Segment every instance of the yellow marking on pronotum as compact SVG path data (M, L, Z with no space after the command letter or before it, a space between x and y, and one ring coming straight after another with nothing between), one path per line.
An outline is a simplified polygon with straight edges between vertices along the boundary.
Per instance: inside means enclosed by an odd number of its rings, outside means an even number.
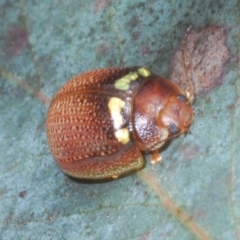
M149 77L147 76L151 75L151 72L147 69L148 68L142 67L138 69L138 73L142 76L145 77Z
M116 81L114 85L116 89L117 88L119 90L127 90L129 89L129 85L131 81L135 81L138 77L138 73L136 72L130 72L130 73L121 78Z
M117 141L123 144L127 144L130 140L129 136L129 132L127 128L122 128L115 132L115 137L119 140Z
M122 117L121 113L123 106L124 108L125 102L119 98L113 97L111 97L108 103L108 107L110 111L111 115L111 116L113 120L114 127L116 130L120 128L123 123L123 115Z

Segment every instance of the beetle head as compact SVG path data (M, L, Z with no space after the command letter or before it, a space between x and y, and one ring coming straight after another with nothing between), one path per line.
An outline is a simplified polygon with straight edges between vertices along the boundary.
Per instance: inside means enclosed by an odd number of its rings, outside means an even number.
M188 98L185 95L181 94L174 94L170 96L165 106L160 112L158 118L158 125L161 126L168 128L169 133L169 137L180 134L187 131L192 123L194 119L194 112L191 106L190 106Z

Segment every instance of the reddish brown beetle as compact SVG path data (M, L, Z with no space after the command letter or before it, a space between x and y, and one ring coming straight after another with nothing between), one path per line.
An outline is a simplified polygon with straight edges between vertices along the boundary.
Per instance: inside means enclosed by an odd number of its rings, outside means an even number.
M153 152L152 162L158 162L161 158L157 151L166 141L187 131L193 121L194 115L189 99L193 99L179 87L170 81L155 75L143 67L134 67L132 68L108 68L95 70L83 73L73 78L62 87L53 99L48 110L46 124L48 141L52 155L63 172L73 177L85 179L102 179L114 177L142 168L144 163L142 151Z

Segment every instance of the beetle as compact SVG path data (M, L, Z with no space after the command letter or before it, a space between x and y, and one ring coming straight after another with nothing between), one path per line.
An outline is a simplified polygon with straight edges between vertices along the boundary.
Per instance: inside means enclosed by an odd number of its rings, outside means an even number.
M152 163L160 162L161 156L158 151L167 141L188 131L194 119L194 111L190 104L191 96L171 81L156 75L144 67L135 67L123 68L119 67L98 69L85 72L70 79L57 93L52 100L49 107L46 120L46 131L50 150L57 164L63 172L72 177L83 179L105 179L114 178L143 168L144 163L143 152L152 152Z

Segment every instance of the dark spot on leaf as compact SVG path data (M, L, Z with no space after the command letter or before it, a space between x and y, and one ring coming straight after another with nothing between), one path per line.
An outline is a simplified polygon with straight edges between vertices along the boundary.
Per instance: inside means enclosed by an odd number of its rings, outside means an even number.
M97 47L96 52L97 52L97 56L99 57L106 54L106 53L112 49L113 49L113 46L110 44L106 42L102 42L104 43L100 43Z
M154 10L152 7L149 7L148 10L148 14L153 15L155 11Z
M138 24L139 26L140 21L139 17L135 15L136 16L132 16L130 20L128 21L126 25L128 25L126 26L132 28L137 27Z
M140 181L136 181L135 184L137 186L138 186L142 183Z
M138 31L132 33L132 38L135 40L140 39L142 35L142 33Z
M27 192L25 189L23 192L22 190L19 194L19 197L22 198L24 198Z
M8 54L13 55L17 55L27 46L28 42L28 31L26 28L22 27L13 27L15 28L11 28L8 33L5 40L5 52Z

